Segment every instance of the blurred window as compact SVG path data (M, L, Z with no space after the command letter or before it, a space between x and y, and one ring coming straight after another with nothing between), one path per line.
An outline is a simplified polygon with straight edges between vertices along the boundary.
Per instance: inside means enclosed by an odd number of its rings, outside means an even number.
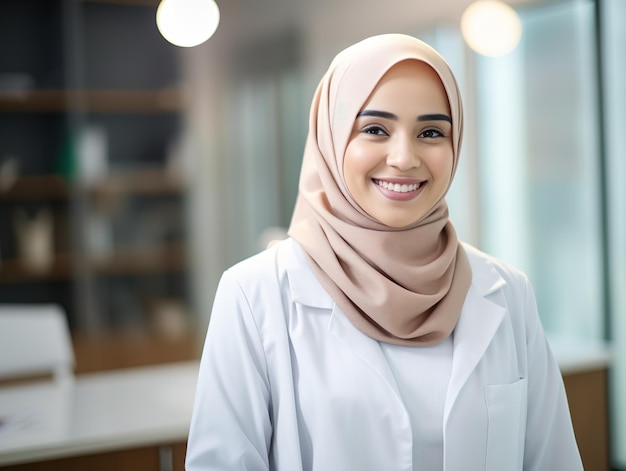
M603 57L606 152L607 156L607 213L609 236L609 252L611 318L609 335L611 339L614 356L611 374L612 422L613 461L616 468L626 468L626 447L617 445L626 443L626 256L626 168L626 144L623 133L626 129L626 89L623 84L626 77L626 30L623 24L626 17L626 3L622 0L606 0L601 3L601 9Z
M550 332L579 338L600 339L604 334L604 313L602 249L600 123L598 105L593 2L573 1L534 8L521 12L524 33L520 45L512 54L499 58L476 57L478 153L479 171L481 243L483 249L524 270L533 281L544 326Z

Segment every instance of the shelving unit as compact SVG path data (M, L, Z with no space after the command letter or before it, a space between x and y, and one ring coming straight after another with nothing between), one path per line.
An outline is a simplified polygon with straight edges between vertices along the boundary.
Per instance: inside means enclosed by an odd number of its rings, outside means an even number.
M180 243L168 246L120 250L109 255L105 258L99 257L84 262L94 274L98 276L151 275L157 273L184 273L188 267L184 246ZM0 272L0 284L9 285L21 283L28 283L67 280L72 280L75 275L73 269L73 261L74 255L70 253L60 253L55 255L49 268L44 271L31 270L19 260L15 259L4 260Z
M0 201L8 201L31 200L37 201L42 200L65 200L69 198L70 194L70 188L67 182L59 175L28 175L16 179L15 182L8 187L0 190Z
M72 102L79 103L84 112L97 113L130 113L145 114L171 112L176 113L182 109L183 104L182 95L178 89L144 90L54 90L22 90L10 92L0 91L0 112L33 113L41 113L56 112L65 113L68 109L68 103Z
M185 101L180 85L178 50L161 39L154 22L156 0L3 0L0 4L0 42L14 46L0 50L0 256L0 302L57 302L65 308L73 332L81 371L192 358L198 355L187 292L188 256L186 249L185 178L176 168L172 149L179 133ZM46 232L51 248L44 263L35 264L25 248L26 231Z

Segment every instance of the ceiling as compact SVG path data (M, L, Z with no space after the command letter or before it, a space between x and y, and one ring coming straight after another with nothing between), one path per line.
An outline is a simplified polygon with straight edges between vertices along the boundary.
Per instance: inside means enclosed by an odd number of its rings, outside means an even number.
M337 27L337 22L344 28L353 28L360 23L368 23L374 21L385 24L389 18L393 19L402 18L404 23L420 28L442 22L457 22L463 11L474 0L386 0L382 2L378 0L216 0L222 12L222 26L230 32L244 34L280 27L290 23L300 25L323 18L334 18L333 27ZM522 8L530 4L543 3L555 0L502 0L515 8Z

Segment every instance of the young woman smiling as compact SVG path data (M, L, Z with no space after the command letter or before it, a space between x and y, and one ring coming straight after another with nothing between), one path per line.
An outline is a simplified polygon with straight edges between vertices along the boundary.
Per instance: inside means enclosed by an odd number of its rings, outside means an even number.
M531 285L524 274L458 240L444 200L457 167L463 127L462 103L457 84L447 64L432 48L410 36L391 34L367 38L338 54L319 84L313 99L297 199L288 238L227 270L220 281L204 348L187 451L186 470L359 471L530 471L582 471L561 376L542 329Z
M353 198L365 212L382 223L395 228L407 226L422 218L444 195L451 183L454 158L451 133L452 125L447 97L441 81L433 69L424 63L415 61L404 61L395 65L385 74L357 116L344 156L343 169L347 188Z

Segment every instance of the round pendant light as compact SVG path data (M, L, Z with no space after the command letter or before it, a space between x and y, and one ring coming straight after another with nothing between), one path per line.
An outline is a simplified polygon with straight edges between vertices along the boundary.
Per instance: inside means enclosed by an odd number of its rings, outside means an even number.
M522 30L521 22L515 10L505 3L498 0L478 0L470 5L464 12L461 19L461 33L468 46L476 52L482 55L494 57L506 55L516 48L521 38Z
M213 35L217 28L220 18L219 8L214 0L162 0L157 8L156 21L158 29L165 39L176 46L185 47L193 47L203 43Z

